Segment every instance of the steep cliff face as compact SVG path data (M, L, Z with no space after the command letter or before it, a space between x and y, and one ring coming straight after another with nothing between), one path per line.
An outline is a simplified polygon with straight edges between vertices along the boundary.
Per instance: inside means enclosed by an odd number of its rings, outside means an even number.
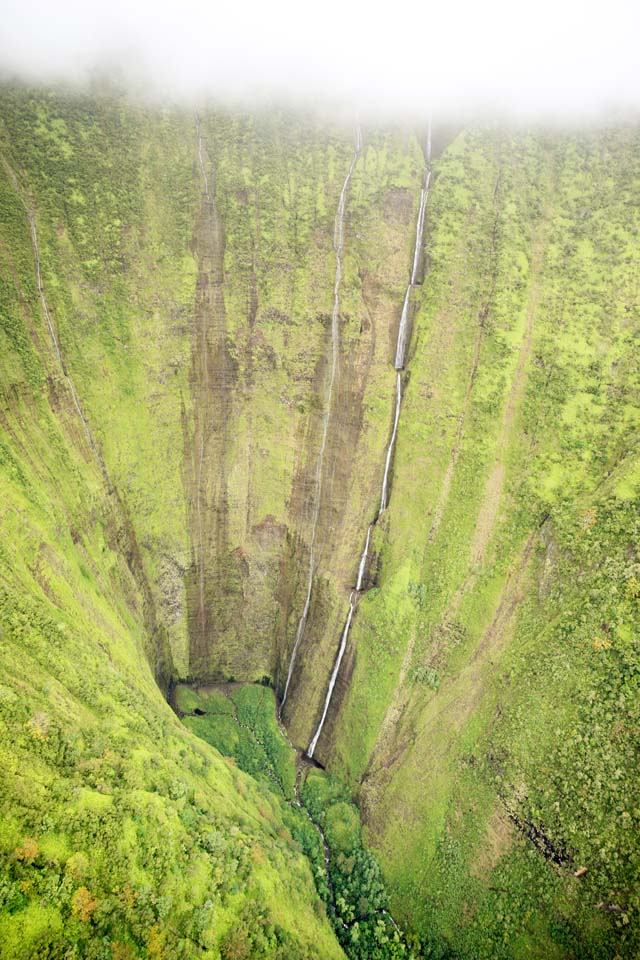
M162 114L113 99L94 100L14 93L5 99L5 152L33 209L40 236L43 275L64 354L113 485L127 505L160 621L170 637L175 667L179 675L283 679L304 597L304 566L308 557L315 474L324 415L335 261L332 240L338 197L353 151L352 129L329 130L294 117ZM348 239L341 290L338 375L331 412L318 525L318 582L313 602L319 604L301 658L326 672L331 661L334 632L354 573L354 547L372 510L389 413L389 368L399 295L408 269L412 226L423 160L415 137L370 132L349 193L345 226ZM307 734L323 680L304 691L307 708L298 721L302 740ZM353 483L354 468L364 482Z
M366 127L346 194L337 335L332 320L336 276L335 215L355 148L355 131L291 115L153 109L111 94L82 97L5 88L0 104L4 225L0 233L2 268L3 579L11 622L6 723L24 741L10 765L53 749L49 733L70 709L86 784L60 787L71 792L108 785L106 765L121 728L172 744L163 791L186 824L185 802L171 794L185 751L194 777L182 785L232 821L234 790L246 795L247 846L265 840L253 786L175 728L151 677L256 680L268 676L282 693L308 588L309 556L317 517L312 598L283 716L293 740L306 747L317 725L368 525L376 515L395 396L394 352L403 297L409 279L425 159L418 134ZM388 507L376 526L350 640L316 756L355 791L403 920L464 957L633 956L637 852L631 839L637 710L638 542L638 135L631 127L569 136L481 128L435 139L432 175ZM340 955L322 916L313 918L304 864L274 838L284 813L272 810L274 826L252 890L269 889L270 920L292 930L292 913L275 907L288 893L272 876L283 864L301 891L304 943L319 937L321 956ZM111 695L122 705L105 740L93 745L92 709L104 720ZM47 836L63 827L45 828L23 796L18 820ZM201 779L203 762L226 784L216 795ZM126 753L123 782L149 778ZM36 231L45 311L38 283L31 221ZM246 915L221 898L227 919ZM335 381L327 403L334 347Z
M351 776L374 844L399 895L395 905L424 930L440 930L462 956L606 956L633 952L638 850L626 829L636 815L629 800L638 774L633 743L637 712L638 444L639 378L636 344L638 333L638 138L636 129L566 137L466 130L439 160L428 213L427 272L419 306L398 444L392 501L377 539L381 557L378 586L361 602L353 633L349 683L320 748L319 757Z
M1 805L0 852L0 938L2 956L20 958L53 956L150 957L238 956L241 949L260 957L343 957L318 897L309 865L288 829L286 807L214 750L193 738L172 713L159 687L171 668L162 661L161 590L149 587L148 543L139 547L146 525L131 517L131 500L113 485L118 463L100 453L105 435L96 427L96 406L88 403L66 354L70 328L62 324L64 280L51 269L53 247L29 224L32 197L4 161L0 170L0 202L4 213L0 246L0 466L0 649ZM49 250L48 268L39 271L39 257ZM62 225L56 242L66 249ZM106 364L95 367L107 379ZM87 335L87 354L95 346Z
M338 139L289 119L236 121L202 117L200 121L202 214L195 227L194 252L199 265L192 369L193 427L187 426L193 562L191 581L190 674L256 679L268 674L282 689L307 586L306 577L316 503L316 475L327 405L327 386L333 350L331 320L335 267L333 232L339 193L353 153L353 130L342 131ZM301 743L308 736L331 660L336 627L354 570L354 544L375 502L375 485L387 426L386 383L398 292L406 273L411 226L422 161L416 140L372 134L368 149L356 166L348 196L345 226L348 242L340 288L337 374L328 423L315 546L317 575L312 597L314 610L293 679L290 720ZM367 483L352 482L357 467ZM294 720L297 702L305 702L304 711ZM313 676L319 662L323 676Z
M150 588L155 619L166 629L176 667L185 670L188 654L184 576L191 559L182 480L184 449L180 399L190 402L187 373L197 267L189 251L197 196L192 180L192 118L173 115L158 117L110 97L79 98L9 89L3 96L3 156L12 190L26 204L37 228L43 285L65 369L73 384L111 489L125 508L137 546L135 550ZM40 360L55 379L60 377L50 330L40 324L31 318L29 332ZM78 430L78 419L71 416L71 430Z

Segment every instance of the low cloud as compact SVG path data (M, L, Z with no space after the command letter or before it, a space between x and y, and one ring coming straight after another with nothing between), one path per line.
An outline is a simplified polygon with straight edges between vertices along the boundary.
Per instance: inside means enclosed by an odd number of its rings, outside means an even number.
M280 0L271 3L191 0L168 4L146 0L57 0L5 0L0 33L0 57L5 72L27 78L83 82L97 70L118 70L132 86L176 99L216 98L311 101L355 111L405 116L452 112L498 111L516 116L579 119L638 109L640 102L640 74L637 47L640 23L639 3L616 0L604 4L581 0L537 0L535 5L499 0L484 3L461 0L433 5L397 0L382 7L372 2Z

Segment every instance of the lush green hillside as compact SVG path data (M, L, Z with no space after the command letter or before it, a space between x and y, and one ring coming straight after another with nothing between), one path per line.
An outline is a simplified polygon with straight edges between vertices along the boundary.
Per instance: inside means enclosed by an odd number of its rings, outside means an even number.
M189 733L172 713L152 672L162 685L185 659L184 583L173 573L167 587L166 564L189 566L188 537L181 477L184 472L181 412L190 404L186 369L196 273L189 247L194 196L192 119L151 116L116 101L77 101L22 94L3 103L1 322L1 536L0 545L2 778L0 954L4 957L342 956L300 846L284 826L278 805L266 790ZM29 214L34 212L51 330L39 295ZM166 190L147 187L156 173Z
M280 813L285 827L300 844L311 864L317 891L323 901L337 937L349 960L391 960L443 956L437 944L426 941L421 945L413 934L402 932L389 913L388 894L376 858L364 845L359 814L344 784L303 761L278 723L276 702L272 691L262 685L240 684L217 684L192 687L179 685L174 692L175 707L185 724L198 736L235 760L241 769L251 774L271 790L280 803Z
M181 676L280 676L286 666L304 596L313 482L323 418L335 265L331 239L338 197L353 148L353 130L325 128L292 115L244 116L208 112L200 117L201 165L198 153L197 118L187 113L150 111L113 97L74 98L13 91L3 98L4 152L37 219L44 281L65 359L112 480L128 505L159 620L169 635L176 669ZM354 241L346 249L341 294L340 362L319 523L317 608L309 638L309 655L318 648L324 671L332 658L334 632L353 565L352 549L370 512L386 433L393 380L388 371L397 301L402 294L422 162L416 139L371 132L350 193L349 220ZM304 686L304 700L319 701L321 690ZM306 737L310 723L302 716L294 720ZM354 469L371 484L351 482Z
M331 767L350 776L397 899L396 908L423 930L440 931L463 957L633 956L637 948L638 622L638 520L640 380L638 367L639 161L637 130L566 137L468 130L441 157L430 202L427 241L428 268L417 317L387 531L379 536L382 562L378 585L360 604L353 642L353 674L332 739Z
M368 524L376 515L394 400L393 358L424 170L423 132L367 127L347 193L335 391L326 410L335 273L334 216L355 145L353 129L294 114L152 108L105 90L83 95L6 87L0 93L0 632L2 726L0 940L7 957L309 957L403 955L383 912L387 895L363 839L377 852L394 914L429 954L463 958L634 957L638 944L638 622L640 597L639 498L640 138L631 126L586 133L469 128L447 139L435 126L431 187L389 507L376 526L362 597L317 756L330 773L310 772L301 795L332 846L332 882L343 901L328 896L316 832L295 806L293 753L278 730L266 687L212 688L210 681L265 681L281 692L306 594L318 456L328 413L311 608L283 717L292 740L305 748L318 721ZM165 701L171 680L200 683L198 696L181 687L181 724Z

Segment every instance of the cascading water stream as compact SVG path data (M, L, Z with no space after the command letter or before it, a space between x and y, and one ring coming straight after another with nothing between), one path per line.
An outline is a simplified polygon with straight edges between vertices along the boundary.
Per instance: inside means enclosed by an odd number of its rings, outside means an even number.
M417 222L415 243L410 280L405 293L398 334L394 364L396 372L396 398L392 431L386 454L380 504L377 519L368 528L365 545L359 564L356 587L349 597L349 610L326 694L320 721L307 751L307 755L312 758L323 729L346 648L354 614L363 583L372 529L375 523L386 509L388 502L390 469L392 463L401 409L402 393L402 384L401 373L405 365L411 294L417 283L424 228L425 215L431 176L431 122L428 126L426 155L427 169L421 192Z
M399 328L394 366L397 371L404 369L405 363L411 294L412 288L416 285L418 272L426 206L429 189L431 171L427 170L425 182L422 188L416 231L416 240L412 267L411 278L406 291Z
M198 156L199 164L204 184L204 191L206 199L209 199L209 195L208 180L203 159L203 143L201 133L200 117L196 114L195 118L198 143Z
M321 444L316 468L315 477L307 588L303 611L299 621L288 669L283 696L280 705L280 715L286 702L298 652L304 634L310 607L315 569L315 545L321 498L324 461L330 420L333 394L338 367L339 341L339 292L342 274L342 257L344 233L344 218L347 191L361 150L361 133L359 125L356 129L356 141L355 150L341 191L335 219L333 245L336 258L336 266L331 330L332 344L330 373L326 396L322 427Z
M379 516L385 511L388 501L389 477L400 414L402 395L402 387L400 370L396 375L396 397L394 417L392 432L386 455L379 511Z
M416 238L412 268L411 278L406 290L399 327L394 366L397 372L396 381L396 398L393 427L386 455L379 511L379 515L384 512L388 504L389 481L390 471L394 451L401 406L402 394L401 372L405 365L406 348L409 323L409 315L412 289L417 283L426 205L429 189L431 171L427 170L425 182L422 188L416 231ZM430 133L429 136L428 157L430 154Z
M342 635L338 653L330 679L320 722L307 751L307 755L312 758L316 749L317 743L323 728L346 647L352 620L354 615L358 596L362 589L373 523L368 528L364 548L360 559L355 590L350 594L348 617Z

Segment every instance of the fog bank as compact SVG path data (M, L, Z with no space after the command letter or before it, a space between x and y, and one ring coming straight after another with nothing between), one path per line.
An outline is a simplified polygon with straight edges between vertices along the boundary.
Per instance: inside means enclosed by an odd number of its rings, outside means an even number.
M581 118L637 108L640 103L640 74L637 45L640 22L639 3L617 0L604 5L586 0L542 0L533 5L496 0L484 4L459 0L434 6L402 0L382 6L333 0L312 5L288 0L273 2L204 3L193 0L169 4L115 0L44 2L40 0L5 0L0 35L0 60L4 70L31 79L84 81L95 69L118 69L133 87L162 96L191 100L209 96L219 98L313 100L367 113L424 115L430 108L439 112L492 110L524 117Z

